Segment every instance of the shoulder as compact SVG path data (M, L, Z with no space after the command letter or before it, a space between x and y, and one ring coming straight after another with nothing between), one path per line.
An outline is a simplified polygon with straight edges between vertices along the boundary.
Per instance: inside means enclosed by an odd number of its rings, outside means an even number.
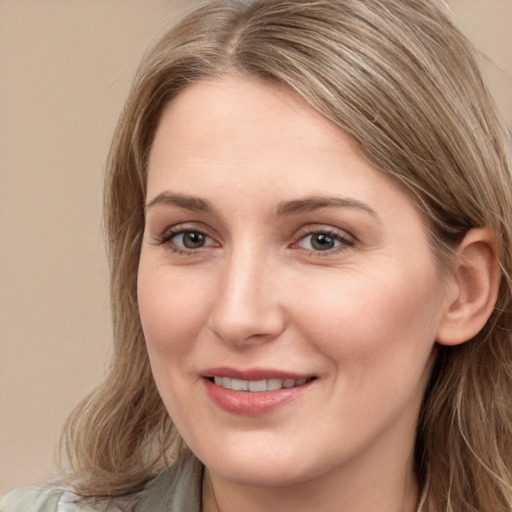
M122 510L116 506L98 507L88 502L81 499L75 494L59 487L43 486L29 486L15 489L2 498L0 502L0 512L97 512L101 510L105 512L117 512Z
M201 495L203 466L191 452L184 452L172 466L165 470L150 481L144 490L134 512L201 512Z
M0 501L0 512L118 512L130 510L134 512L200 512L201 506L201 493L203 466L190 452L186 452L170 467L163 471L150 481L142 492L116 499L115 502L106 503L105 501L94 503L82 499L61 487L41 486L21 487L10 492Z
M43 512L50 511L56 511L58 502L60 497L64 491L56 488L31 486L29 487L23 487L15 489L2 498L0 512L34 512L39 511Z
M0 512L63 512L68 510L64 507L66 503L72 501L76 496L58 487L40 486L29 486L15 489L7 494L1 501Z

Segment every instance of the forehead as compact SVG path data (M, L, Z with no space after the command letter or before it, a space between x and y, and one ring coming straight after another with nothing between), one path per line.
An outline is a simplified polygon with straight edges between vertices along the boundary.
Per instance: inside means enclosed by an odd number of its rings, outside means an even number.
M395 182L373 167L365 160L347 134L312 108L293 92L257 81L234 77L195 83L176 97L163 112L150 154L148 170L148 200L167 190L187 195L204 196L222 201L237 209L243 201L252 204L275 203L295 200L304 196L341 195L379 204L381 209L386 209L399 197L403 203L410 203L404 192ZM387 190L387 196L383 197L382 190Z
M350 144L355 152L355 146L341 129L310 106L294 91L258 80L245 78L240 76L214 79L193 84L184 90L168 104L162 115L168 130L177 129L182 135L192 136L197 141L201 141L206 147L218 144L228 133L232 141L242 140L247 143L253 127L258 140L272 142L282 142L292 140L307 142L308 147L316 146L325 150L329 149L328 139L337 140L343 137L346 144ZM255 130L265 125L266 138ZM162 131L162 122L158 130ZM271 149L271 145L265 148Z
M357 160L363 161L352 141L343 131L304 102L297 94L262 82L235 77L197 83L187 88L170 103L163 112L150 153L149 171L186 161L201 166L231 163L239 166L240 177L245 169L263 168L268 165L273 166L277 175L279 170L298 170L300 162L307 161L313 164L311 172L319 172L320 166L313 163L335 160L346 165Z

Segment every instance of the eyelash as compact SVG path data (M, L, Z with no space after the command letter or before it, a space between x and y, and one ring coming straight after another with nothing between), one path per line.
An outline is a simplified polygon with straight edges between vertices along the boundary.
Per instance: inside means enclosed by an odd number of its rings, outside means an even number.
M344 236L335 230L316 228L302 232L293 243L291 247L297 246L308 237L315 235L325 235L330 238L339 243L339 245L329 249L323 250L318 250L303 248L302 249L313 255L322 257L331 255L335 253L341 252L355 245L354 240ZM172 243L172 239L179 235L183 235L192 233L200 235L211 240L213 239L202 230L190 227L178 226L170 230L160 237L155 238L154 245L167 245L168 249L176 254L189 255L196 253L200 249L208 248L210 246L202 246L194 249L181 247Z
M323 228L312 228L314 229L307 230L303 232L298 236L296 241L291 245L295 246L298 245L308 237L312 237L314 235L325 235L337 242L339 242L339 245L323 251L303 248L307 252L316 256L325 257L341 252L355 245L355 240L345 236L334 230Z
M197 249L193 249L189 248L183 247L178 246L172 243L173 238L179 235L183 235L192 233L201 235L206 238L213 239L203 231L199 229L190 227L178 226L173 228L160 237L155 238L155 245L166 245L168 249L174 253L178 254L189 255L196 253ZM199 249L203 249L206 247L200 247Z

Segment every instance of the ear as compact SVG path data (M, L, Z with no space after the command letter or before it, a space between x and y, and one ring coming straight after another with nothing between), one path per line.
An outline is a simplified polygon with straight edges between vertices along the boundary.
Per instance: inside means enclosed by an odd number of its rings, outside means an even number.
M494 235L490 230L483 228L476 228L469 231L457 249L451 274L447 279L446 309L441 320L437 334L437 342L443 345L458 345L473 338L484 326L493 311L496 302L500 278L500 271L496 256L496 243Z

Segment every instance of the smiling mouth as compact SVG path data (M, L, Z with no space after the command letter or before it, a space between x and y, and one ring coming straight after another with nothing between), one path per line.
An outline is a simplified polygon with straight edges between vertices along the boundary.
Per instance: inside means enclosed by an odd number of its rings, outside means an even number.
M219 376L215 376L208 379L214 384L225 389L236 391L254 392L256 393L260 392L277 391L281 389L289 389L302 386L314 380L317 377L312 377L297 379L281 379L275 378L256 380L246 380Z

